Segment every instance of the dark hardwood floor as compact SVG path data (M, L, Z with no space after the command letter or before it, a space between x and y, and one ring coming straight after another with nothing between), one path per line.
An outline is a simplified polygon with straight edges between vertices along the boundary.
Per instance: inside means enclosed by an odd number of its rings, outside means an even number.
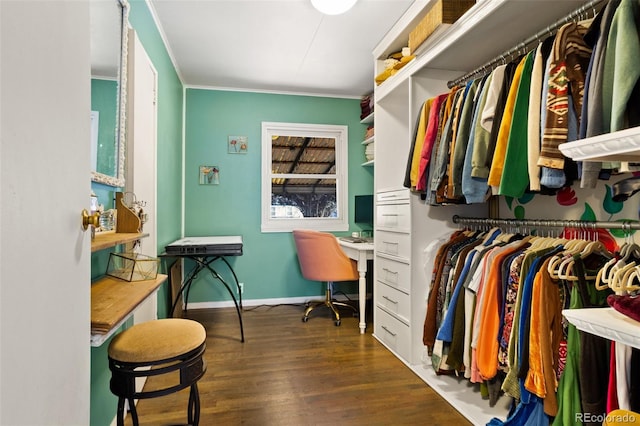
M345 311L341 326L336 327L325 308L314 311L306 324L301 321L303 306L280 305L272 307L263 306L246 308L243 315L246 342L241 344L239 326L235 308L188 311L187 317L201 322L207 329L206 374L199 382L201 405L201 425L376 425L470 425L465 419L371 335L372 324L369 318L367 334L359 335L358 320ZM171 395L139 401L137 406L141 425L173 425L186 423L188 390ZM147 385L152 386L160 378L152 378Z

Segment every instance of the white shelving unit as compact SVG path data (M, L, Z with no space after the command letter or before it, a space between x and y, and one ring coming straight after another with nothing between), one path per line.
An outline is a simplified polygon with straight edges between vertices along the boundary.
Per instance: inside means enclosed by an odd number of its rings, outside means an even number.
M559 145L559 149L564 155L577 161L590 161L635 162L640 161L640 126ZM562 310L563 314L571 324L581 331L621 343L635 348L640 349L640 323L611 308L585 308L581 309Z
M578 161L621 161L636 162L640 161L640 127L636 127L580 140L559 145L560 151L566 156Z
M375 229L384 231L405 250L401 255L389 255L387 247L381 246L383 239L376 237L374 284L374 336L426 383L442 396L473 424L485 424L493 417L505 419L508 413L509 398L502 397L494 408L489 406L466 380L448 376L437 376L430 366L422 362L423 352L422 336L430 276L423 263L424 248L435 238L452 228L451 219L452 215L486 217L488 213L484 205L432 207L425 204L418 194L407 192L408 199L391 203L379 198L386 193L399 194L404 182L407 160L414 132L415 120L425 100L449 91L447 83L475 69L579 8L587 2L582 0L547 2L542 8L539 0L478 0L476 4L455 23L436 32L419 47L417 57L375 89L375 158L384 158L375 165L374 184L377 197ZM409 34L438 0L416 0L373 50L375 76L385 69L384 61L389 55L407 46ZM383 214L397 205L406 220L401 229L391 229L380 221ZM389 278L389 270L398 271L393 280ZM387 303L389 299L398 302L398 308Z
M372 111L371 113L360 121L361 124L369 124L374 122L374 114Z
M362 142L363 145L367 145L375 141L375 136L371 136L363 141Z
M578 330L592 334L611 340L612 340L640 349L640 323L628 317L612 308L586 308L582 309L578 309L562 310L563 314L571 324L575 325Z
M371 112L370 114L361 120L361 124L370 124L374 123L374 112ZM365 147L365 151L367 149L367 145L369 145L375 141L375 135L372 136L362 141L361 144ZM375 160L376 159L371 159L373 160L368 160L362 163L361 165L366 167L370 167L374 166Z
M362 145L365 146L365 150L366 148L366 146L369 145L375 141L375 136L372 136L362 141ZM361 164L363 166L373 166L375 162L374 158L373 160L369 160Z

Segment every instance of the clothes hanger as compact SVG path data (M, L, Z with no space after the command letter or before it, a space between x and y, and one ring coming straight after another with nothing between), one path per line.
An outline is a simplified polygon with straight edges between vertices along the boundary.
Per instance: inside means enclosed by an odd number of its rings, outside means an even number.
M580 278L576 276L572 275L573 269L575 262L573 255L562 262L558 268L557 273L559 279L570 281L578 281ZM597 274L593 276L589 275L585 275L583 278L586 280L597 280ZM597 251L592 251L586 255L597 253ZM585 257L580 255L581 259ZM595 244L594 247L598 247Z
M601 291L606 289L609 288L608 284L604 283L603 284L602 277L604 269L605 268L600 268L597 273L594 286L596 289Z
M625 281L627 279L629 279L629 273L632 273L635 269L636 262L632 262L622 267L615 272L608 286L618 295L624 295Z
M570 239L567 243L563 252L556 255L551 259L548 265L548 271L551 277L557 279L569 279L570 275L569 274L572 270L574 261L573 256L582 252L589 243L589 241L578 239ZM576 279L578 277L572 277Z
M594 225L591 229L594 231L592 235L589 234L589 229L585 227L585 234L583 237L594 239L578 240L582 242L572 247L574 249L578 249L580 252L576 252L581 259L584 259L591 255L595 254L608 257L613 255L607 250L605 245L600 241ZM573 268L574 262L572 255L571 259L560 264L558 268L558 275L564 279L569 279L569 275ZM597 280L595 284L596 288L601 290L607 287L601 285L602 277L602 267L594 277L584 277Z
M624 244L620 250L619 257L615 257L603 266L604 269L601 280L611 287L612 281L618 271L623 268L630 262L628 261L636 262L640 261L640 247L632 239ZM627 234L628 238L631 235L630 230Z
M640 290L640 285L632 283L636 282L640 283L640 265L636 265L631 273L624 283L624 289L628 295L628 293L634 293Z

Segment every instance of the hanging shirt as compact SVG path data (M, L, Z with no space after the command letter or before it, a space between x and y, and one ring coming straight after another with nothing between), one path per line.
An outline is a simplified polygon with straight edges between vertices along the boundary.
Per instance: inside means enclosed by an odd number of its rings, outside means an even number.
M522 76L522 72L525 62L525 57L517 65L512 83L510 87L501 121L488 179L488 185L495 187L494 194L497 194L497 190L500 184L504 163L508 139L513 117L513 113L519 85Z
M563 306L557 280L552 279L547 267L551 258L547 258L539 270L534 281L532 300L529 343L529 350L530 354L529 369L525 382L526 389L544 399L544 412L551 416L556 416L558 409L556 394L557 387L556 372L559 361L559 348L562 335L562 310Z
M477 177L473 177L473 153L476 148L478 138L489 137L489 132L484 129L481 124L481 113L484 108L488 94L488 90L492 80L492 75L489 75L485 80L481 90L477 93L478 99L474 113L472 123L472 127L469 138L469 141L465 155L462 173L462 192L467 204L478 203L486 202L488 186L486 178Z
M451 92L447 101L447 107L450 111L445 121L440 140L438 141L437 150L433 150L435 158L431 161L433 169L431 175L430 192L432 193L430 197L430 204L434 205L438 204L438 197L437 192L446 176L447 167L449 160L449 149L453 134L455 107L459 102L464 93L464 89L457 89Z
M461 109L454 149L451 156L449 170L450 168L448 190L447 194L449 198L458 198L462 197L462 174L465 156L467 149L473 119L473 115L477 101L477 93L484 83L484 79L480 80L474 80L468 85L468 89L464 104Z
M403 183L403 186L410 189L412 188L412 171L413 159L415 151L415 144L418 132L420 131L421 123L423 118L423 114L426 103L426 100L422 105L420 110L421 112L416 118L416 119L413 137L411 141L410 148L405 171L405 175Z
M603 72L603 94L604 132L613 132L629 127L629 118L627 114L632 93L637 84L640 77L640 44L638 23L640 6L637 0L622 0L615 12L607 41L607 46L605 52Z
M476 349L477 359L477 363L480 374L484 379L490 379L494 378L498 370L498 338L499 320L498 291L501 292L502 282L501 272L503 261L513 253L518 250L528 242L522 240L518 240L505 246L493 260L484 287L484 293L485 303L482 305L479 317L479 329Z
M415 189L418 181L421 156L425 138L429 118L433 103L434 103L434 98L430 98L423 104L423 108L421 110L418 126L414 142L414 149L412 153L410 176L410 188Z
M580 341L579 332L573 324L568 324L567 352L566 363L559 381L557 396L558 400L558 412L552 424L554 426L583 426L581 421L582 415L577 415L583 413L581 401L579 381L578 380L579 372ZM570 309L578 309L582 307L577 290L576 285L571 289L570 304Z
M528 121L528 114L531 85L531 78L535 52L530 52L525 58L520 81L513 110L513 115L508 137L502 174L499 183L499 194L515 198L519 198L523 195L529 183L527 155L528 151L527 143Z
M540 152L541 138L540 127L540 113L542 90L542 80L544 76L544 59L542 51L542 42L535 51L534 61L532 68L529 100L527 120L527 162L529 185L530 191L540 191L540 169L537 163Z
M595 48L592 53L593 57L593 62L589 85L586 131L585 137L591 137L600 135L605 133L603 103L603 96L604 60L607 42L614 14L621 1L622 0L609 0L601 13L602 15L598 37ZM603 162L597 166L592 162L586 162L583 168L583 180L585 186L595 186L601 169L611 169L619 167L619 163Z
M435 97L429 113L427 128L425 134L424 141L420 155L420 159L418 169L418 175L415 187L417 191L424 192L427 188L428 170L432 153L438 134L438 129L441 128L440 123L441 110L449 94L442 94L436 97Z
M582 40L589 27L581 23L571 22L561 27L557 32L550 58L551 63L546 106L547 112L542 145L538 165L555 169L564 169L564 155L558 150L558 145L567 141L569 104L568 97L571 96L576 111L581 112L585 77L591 53L590 47Z
M471 176L477 178L482 178L486 180L489 174L495 144L491 144L491 135L494 125L499 126L500 121L500 117L496 117L496 113L503 88L505 84L505 71L508 65L499 65L491 74L491 79L488 83L486 97L484 104L480 113L479 125L476 123L474 143L472 158L472 165ZM503 107L502 105L499 110L502 111ZM504 97L506 101L506 93Z

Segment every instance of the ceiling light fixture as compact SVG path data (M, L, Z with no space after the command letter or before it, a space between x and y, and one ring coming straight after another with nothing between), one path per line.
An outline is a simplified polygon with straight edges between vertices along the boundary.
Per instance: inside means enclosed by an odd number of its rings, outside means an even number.
M346 12L354 6L357 0L311 0L312 5L319 11L325 14L330 15L338 15Z

